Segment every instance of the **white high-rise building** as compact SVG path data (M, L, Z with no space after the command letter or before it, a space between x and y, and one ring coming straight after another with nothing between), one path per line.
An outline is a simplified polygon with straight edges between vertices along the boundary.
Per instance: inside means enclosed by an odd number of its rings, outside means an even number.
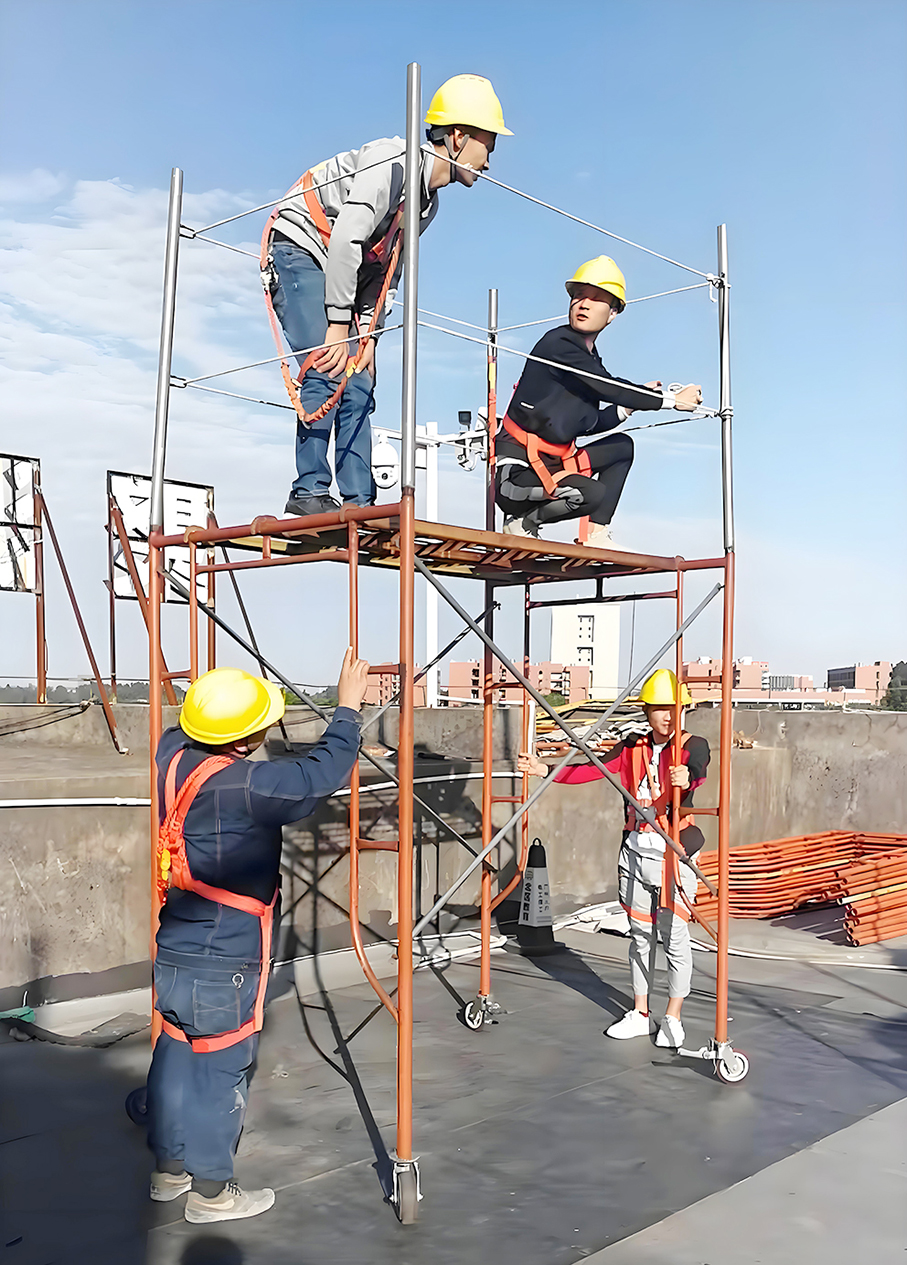
M591 604L551 608L551 639L550 660L567 665L588 665L592 668L591 693L592 698L613 699L619 691L618 679L620 644L620 609L618 604Z

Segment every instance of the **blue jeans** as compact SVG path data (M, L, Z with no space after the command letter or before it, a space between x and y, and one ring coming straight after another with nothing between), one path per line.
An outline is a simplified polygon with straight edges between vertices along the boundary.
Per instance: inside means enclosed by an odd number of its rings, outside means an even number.
M369 418L375 407L373 378L367 370L351 376L336 408L312 428L297 423L296 450L297 476L292 486L293 497L309 497L330 493L332 474L327 457L332 428L335 433L336 482L344 503L367 505L375 502L376 490L371 471L371 435ZM292 350L312 347L323 341L326 333L324 273L310 254L290 242L273 242L272 256L279 283L272 295L273 306ZM300 393L304 408L311 414L335 392L339 380L310 369L303 380ZM296 359L301 369L304 356Z
M233 1178L233 1160L243 1125L258 1043L258 1033L226 1049L208 1053L194 1052L189 1044L162 1033L156 1043L147 1082L148 1144L158 1161L176 1161L195 1178L223 1182ZM260 963L176 953L160 949L154 971L158 1010L192 1036L213 1035L237 1028L251 1016L258 984Z

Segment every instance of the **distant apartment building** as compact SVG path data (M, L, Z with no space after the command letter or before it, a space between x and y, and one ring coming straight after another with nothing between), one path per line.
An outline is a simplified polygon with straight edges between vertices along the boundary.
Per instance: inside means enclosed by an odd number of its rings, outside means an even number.
M587 666L590 670L590 698L614 699L619 691L620 609L618 605L584 604L551 608L551 634L550 659L557 664Z
M569 702L583 701L591 696L591 668L587 665L567 665L557 662L548 661L531 665L527 674L532 685L543 695L559 693ZM482 700L482 663L478 661L450 662L447 695L441 702L453 706L467 704ZM522 702L523 686L502 666L496 662L492 665L496 701Z
M853 703L875 704L880 701L887 688L891 665L884 663L829 670L825 691L814 687L813 676L772 673L768 662L742 657L734 660L733 698L735 702L758 702L820 706ZM683 676L694 701L717 701L720 697L722 660L704 657L683 664Z
M383 706L388 703L400 692L400 679L399 674L394 665L387 670L375 673L369 675L367 688L364 703L371 706ZM417 682L414 687L414 706L423 708L426 704L424 683Z
M877 661L872 664L857 664L850 667L827 669L826 689L830 691L863 691L872 696L872 701L878 703L886 694L891 675L892 663L884 661Z

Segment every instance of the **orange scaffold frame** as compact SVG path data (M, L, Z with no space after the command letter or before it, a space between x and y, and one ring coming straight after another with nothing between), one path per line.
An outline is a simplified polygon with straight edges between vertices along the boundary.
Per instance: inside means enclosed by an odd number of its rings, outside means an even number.
M719 317L721 457L724 537L723 555L699 559L631 553L503 535L494 530L494 435L496 419L497 293L490 291L487 339L488 473L485 531L417 520L415 510L416 361L418 330L418 229L421 97L419 65L408 66L405 189L404 278L401 497L395 504L355 507L305 518L258 517L243 525L191 527L180 536L163 535L163 487L170 389L188 384L171 376L183 172L172 171L153 455L147 617L149 631L151 831L153 849L158 829L156 750L162 731L162 689L174 678L195 679L199 671L199 577L219 573L335 560L348 566L349 642L359 652L359 565L396 569L399 577L399 652L398 840L377 842L361 838L359 770L352 771L349 819L349 909L352 944L365 975L397 1026L397 1112L393 1204L403 1223L415 1221L422 1184L413 1145L413 974L415 941L467 878L479 867L481 951L478 994L465 1013L468 1026L480 1029L494 1011L491 975L492 911L519 884L528 849L528 811L553 780L550 776L531 792L524 774L518 795L493 795L494 660L498 660L524 687L521 727L523 749L530 748L530 699L552 716L569 741L614 782L586 737L578 736L528 681L530 614L536 607L663 598L676 602L676 630L657 654L638 672L595 726L597 730L665 654L674 648L677 676L681 677L683 631L720 591L723 595L722 659L718 805L695 811L718 816L717 926L705 926L717 944L715 1032L709 1045L699 1052L728 1083L744 1078L747 1060L728 1043L728 869L732 720L734 572L727 239L724 225L718 228L718 274L700 273L717 292ZM419 572L483 641L483 726L482 847L452 885L418 921L414 915L414 804L421 804L414 792L414 585ZM397 853L397 985L395 1002L374 974L363 947L358 913L359 859L363 847ZM191 546L188 597L189 669L170 673L164 665L161 637L161 603L168 548ZM492 640L495 589L516 587L525 591L522 671ZM481 579L486 589L483 625L470 618L438 577L445 575ZM520 832L516 873L495 895L492 853L515 827ZM670 591L604 594L605 580L667 573L676 578ZM594 579L595 597L532 601L533 585ZM689 615L684 615L684 582L687 571L718 570L720 580ZM286 686L292 685L202 602L200 609L251 653ZM256 556L214 562L213 546L219 542L253 551ZM513 806L509 820L495 831L491 813L499 802ZM676 792L672 831L665 842L681 854ZM152 956L159 909L157 885L152 881ZM680 702L675 727L675 760L679 760ZM214 662L214 641L209 629L209 664ZM699 875L713 893L717 886Z

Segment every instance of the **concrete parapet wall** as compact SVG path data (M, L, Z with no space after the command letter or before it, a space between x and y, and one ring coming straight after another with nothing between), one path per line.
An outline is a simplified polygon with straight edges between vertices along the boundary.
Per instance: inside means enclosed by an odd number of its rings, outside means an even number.
M50 975L103 971L147 959L149 870L148 813L146 808L89 807L0 810L4 864L0 869L0 989ZM755 745L733 751L732 845L831 829L898 831L907 830L907 714L786 713L743 710L735 714L734 729ZM122 758L112 749L99 707L47 728L0 738L0 799L148 796L147 708L129 703L116 708L131 755ZM554 910L616 896L616 857L623 815L620 797L604 782L549 790L531 813L531 838L539 837L548 849ZM336 947L349 942L346 920L348 860L341 850L347 828L347 799L338 798L286 831L288 870L283 897L298 947ZM475 774L481 739L481 711L463 708L416 712L416 749L449 757L442 763L417 758L416 777ZM396 921L395 855L371 852L361 855L361 909L363 920L386 935ZM479 778L417 786L417 792L475 845L479 836ZM444 841L436 851L433 828L425 825L422 851L423 907L463 869L469 857L456 843ZM363 795L364 833L378 839L395 837L394 792ZM509 769L518 744L518 712L510 709L496 714L497 769ZM315 741L323 726L300 709L290 709L291 736L298 742ZM697 710L686 725L718 748L718 710ZM394 745L397 718L392 711L366 735L366 743ZM474 875L453 901L454 912L467 913L477 900L478 878ZM717 757L696 799L703 807L717 803ZM38 709L7 706L0 720L5 725ZM318 900L306 889L317 853L320 872ZM699 817L709 847L715 844L715 820ZM504 880L512 873L512 848L498 859ZM511 806L499 803L493 815L500 825L510 816ZM496 778L494 794L510 794L512 782ZM363 776L372 782L382 777L363 763Z

